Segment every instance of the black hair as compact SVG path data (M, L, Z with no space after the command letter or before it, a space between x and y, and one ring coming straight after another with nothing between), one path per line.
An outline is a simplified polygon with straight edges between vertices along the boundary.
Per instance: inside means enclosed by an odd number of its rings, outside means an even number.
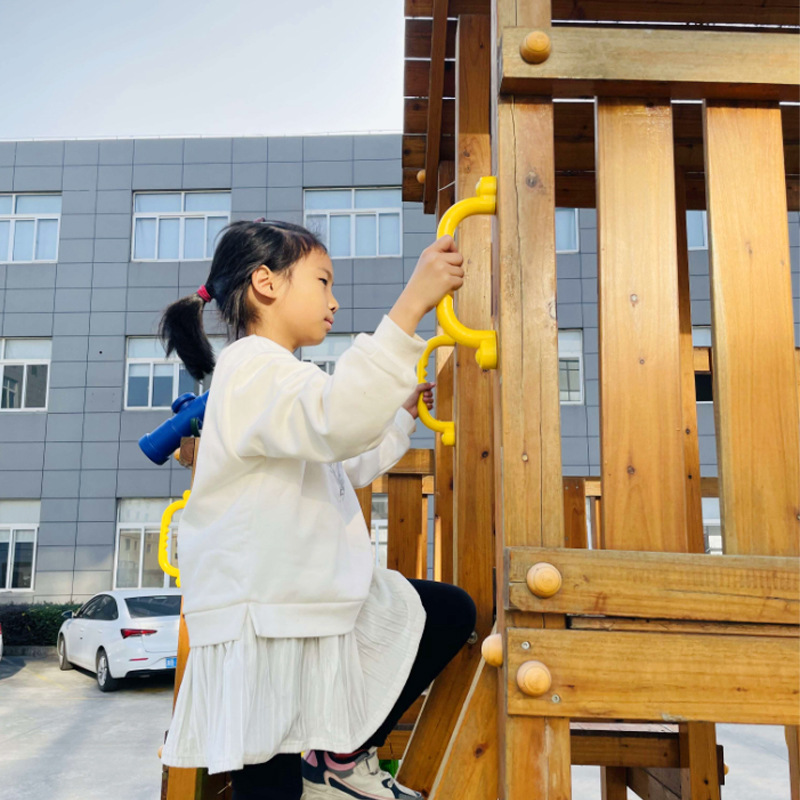
M217 303L220 314L228 328L229 339L234 340L245 335L247 326L254 318L255 312L247 302L247 292L252 273L263 263L274 273L284 273L290 281L292 265L315 250L327 252L322 242L314 233L299 225L278 221L238 221L230 224L223 230L213 257L210 271L205 283L206 290ZM214 353L203 327L204 299L196 292L171 304L163 313L159 328L159 334L168 355L175 351L193 377L198 380L213 371L215 363Z

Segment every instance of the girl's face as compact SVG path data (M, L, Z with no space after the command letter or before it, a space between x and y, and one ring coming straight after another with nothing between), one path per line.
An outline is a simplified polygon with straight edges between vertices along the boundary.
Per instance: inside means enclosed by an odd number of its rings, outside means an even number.
M322 342L333 324L334 315L339 307L332 290L333 282L333 270L331 260L327 254L316 249L290 267L291 277L285 272L277 274L263 266L254 272L250 287L258 312L258 320L247 332L265 336L292 351L302 346L316 345Z

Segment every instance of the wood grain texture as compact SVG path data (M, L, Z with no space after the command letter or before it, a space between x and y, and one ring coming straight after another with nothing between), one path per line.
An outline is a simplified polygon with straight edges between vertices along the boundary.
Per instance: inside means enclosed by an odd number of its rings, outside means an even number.
M790 33L765 36L761 34L691 30L623 29L572 26L549 29L552 54L542 64L531 64L523 60L519 52L520 44L532 29L527 27L503 29L501 91L515 94L550 95L556 97L645 97L685 99L721 98L754 100L759 99L795 101L799 99L800 52L797 35Z
M798 397L794 367L795 358L787 215L782 188L784 178L780 111L775 104L705 104L706 153L709 214L714 399L724 552L736 554L800 555L800 441Z
M433 213L436 207L438 185L436 181L440 159L440 144L442 124L442 105L444 94L446 37L447 33L447 12L448 0L433 0L433 14L428 96L428 110L425 165L426 174L430 177L424 182L423 206L426 213Z
M427 525L422 526L422 477L414 475L391 475L389 480L388 495L388 524L390 532L387 544L387 567L398 571L408 578L424 578L427 574Z
M525 548L508 548L506 577L509 587L509 608L548 613L592 614L611 616L797 625L800 615L800 559L792 557L736 556L721 558L708 555L648 552ZM539 598L527 588L526 575L529 567L541 561L553 564L562 575L562 588L550 598Z
M681 759L680 772L680 796L689 800L720 800L720 774L717 753L716 732L714 723L697 723L681 724L679 728L679 739Z
M597 107L598 294L601 415L602 528L605 548L685 552L688 548L685 533L687 514L686 509L680 361L674 175L670 103L599 99Z
M762 637L642 633L604 633L570 630L512 629L508 631L509 713L556 717L716 722L796 725L800 719L800 650L797 639ZM516 687L515 674L521 664L532 657L546 664L552 676L552 688L541 698L527 697ZM720 671L719 664L735 665L735 669ZM525 640L531 644L529 650L520 647Z
M585 478L565 477L563 481L564 491L564 505L565 537L564 546L568 548L584 548L588 547L587 536L586 495L586 483Z

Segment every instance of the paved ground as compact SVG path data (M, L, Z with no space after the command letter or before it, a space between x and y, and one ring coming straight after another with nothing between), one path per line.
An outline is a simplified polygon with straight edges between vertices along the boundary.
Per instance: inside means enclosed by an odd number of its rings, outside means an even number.
M162 769L156 753L169 724L172 705L171 677L127 681L118 692L103 694L97 688L93 674L80 670L60 672L55 658L4 657L0 664L0 800L159 800ZM726 749L725 759L730 768L722 800L789 800L788 761L781 727L719 725L718 740ZM588 767L573 768L573 800L600 800L599 769Z

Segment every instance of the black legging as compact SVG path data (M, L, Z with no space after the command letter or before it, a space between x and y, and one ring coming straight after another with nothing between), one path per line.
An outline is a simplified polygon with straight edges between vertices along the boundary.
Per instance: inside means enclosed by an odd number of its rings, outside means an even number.
M362 747L381 747L402 716L462 647L474 630L476 615L475 603L468 594L458 587L444 583L411 579L410 582L419 595L427 617L415 660L406 683L398 699L382 725L363 743ZM232 771L233 800L300 800L302 794L301 755L295 754L278 754L265 763L244 766L241 770Z

